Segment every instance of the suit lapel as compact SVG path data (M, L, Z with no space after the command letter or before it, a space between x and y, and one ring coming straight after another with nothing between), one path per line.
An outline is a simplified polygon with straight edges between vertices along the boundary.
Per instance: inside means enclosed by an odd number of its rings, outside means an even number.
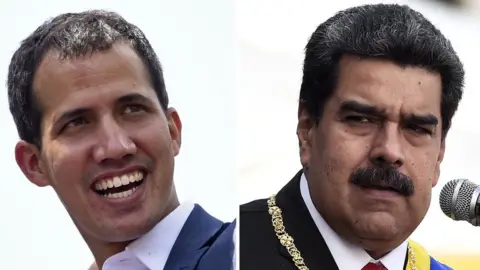
M318 269L339 270L325 242L311 216L301 196L300 189L300 180L303 170L302 170L277 194L276 199L277 205L282 209L284 225L287 233L293 237L295 245L300 252L306 264L309 269ZM279 253L291 260L291 256L285 248L278 242Z
M171 251L164 270L180 270L195 269L196 265L202 256L208 249L209 245L208 246L209 241L222 226L222 222L208 214L203 208L196 204L193 210L182 229Z

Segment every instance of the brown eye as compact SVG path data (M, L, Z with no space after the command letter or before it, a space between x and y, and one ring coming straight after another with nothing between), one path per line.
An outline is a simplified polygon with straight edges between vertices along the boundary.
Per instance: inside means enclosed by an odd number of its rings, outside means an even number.
M146 110L142 107L144 106L136 105L129 105L124 108L124 112L122 113L126 114L130 114L144 111Z
M422 134L431 135L432 133L433 132L425 128L415 125L410 125L408 128L412 131L418 134Z
M368 123L372 122L372 120L364 116L354 115L352 116L347 116L345 119L346 122L357 123Z
M88 124L88 122L85 118L81 117L77 118L76 118L70 121L64 126L63 127L60 131L61 132L65 131L66 129L75 128L84 125Z

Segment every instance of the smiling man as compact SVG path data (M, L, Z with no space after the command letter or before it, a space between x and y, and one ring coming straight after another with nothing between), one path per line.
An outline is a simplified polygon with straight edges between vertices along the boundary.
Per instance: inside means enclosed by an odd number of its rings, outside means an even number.
M102 269L214 269L227 270L232 269L234 223L224 223L211 216L196 204L179 204L173 180L174 158L180 152L182 124L178 112L169 106L161 67L156 55L148 41L140 30L116 14L102 11L63 14L44 23L23 41L11 60L8 77L8 93L10 108L21 139L15 147L15 156L19 167L30 181L40 187L51 186L56 192L93 254L97 265Z
M306 269L345 270L430 270L451 269L429 256L428 252L409 238L425 216L430 204L432 187L437 184L445 149L445 139L462 95L464 76L463 66L449 41L422 15L406 6L392 5L366 5L341 11L318 27L307 44L300 95L297 130L302 168L284 188L270 198L254 201L241 206L240 223L240 267L245 270L270 269L281 270Z

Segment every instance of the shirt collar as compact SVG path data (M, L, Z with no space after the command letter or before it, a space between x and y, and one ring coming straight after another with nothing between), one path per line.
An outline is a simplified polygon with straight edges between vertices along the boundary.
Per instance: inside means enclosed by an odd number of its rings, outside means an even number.
M376 263L380 262L389 270L403 270L407 248L407 241L405 241L399 246L383 257L379 260L375 260L364 250L354 245L340 237L326 222L316 209L311 198L306 177L302 174L300 182L300 189L301 195L307 207L310 214L327 245L339 269L340 270L356 270L361 269L370 262Z
M127 246L125 251L116 254L111 257L104 263L104 267L108 265L108 268L117 269L112 266L121 264L121 269L129 269L124 267L132 261L139 261L149 269L154 270L160 270L164 268L171 250L183 227L194 207L193 203L187 202L189 203L183 203L163 219L150 231Z

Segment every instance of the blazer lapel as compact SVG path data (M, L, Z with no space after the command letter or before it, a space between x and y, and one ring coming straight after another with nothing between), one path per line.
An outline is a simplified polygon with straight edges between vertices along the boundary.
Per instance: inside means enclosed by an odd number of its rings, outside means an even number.
M222 226L223 223L219 220L210 215L200 206L196 204L192 212L183 227L171 251L164 270L180 270L195 269L196 265L202 256L209 248L208 242Z
M293 237L295 245L300 252L306 264L309 269L319 269L338 270L338 267L315 223L314 222L301 196L300 189L300 180L303 170L294 175L296 176L276 195L276 203L282 210L283 219L286 232ZM291 256L285 248L278 242L279 251L282 256L285 256L291 260Z

